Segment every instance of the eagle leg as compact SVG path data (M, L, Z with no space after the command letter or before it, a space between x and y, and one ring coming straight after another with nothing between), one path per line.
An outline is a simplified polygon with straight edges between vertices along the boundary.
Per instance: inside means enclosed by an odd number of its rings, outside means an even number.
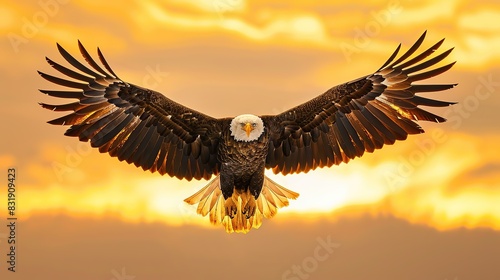
M255 215L256 209L256 200L254 196L252 195L248 195L249 198L243 206L242 209L242 213L245 214L246 218L248 219L253 216Z
M237 207L236 202L237 204L237 198L233 193L233 196L229 197L225 200L225 204L224 204L226 216L227 214L231 219L236 215L238 210Z

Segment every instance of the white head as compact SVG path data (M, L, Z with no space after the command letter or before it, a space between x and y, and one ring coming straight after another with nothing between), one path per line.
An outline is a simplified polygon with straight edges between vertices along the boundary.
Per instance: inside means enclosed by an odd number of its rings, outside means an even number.
M231 136L233 136L235 140L239 141L243 141L247 142L256 140L260 137L264 130L264 125L262 120L257 116L249 114L244 114L236 117L231 121L230 128L231 132Z

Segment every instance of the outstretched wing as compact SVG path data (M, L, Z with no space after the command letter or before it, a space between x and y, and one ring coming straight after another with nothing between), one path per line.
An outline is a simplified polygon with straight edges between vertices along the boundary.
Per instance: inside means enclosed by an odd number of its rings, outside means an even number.
M93 59L80 42L78 42L82 56L92 68L83 65L58 44L57 46L60 53L75 70L70 69L46 58L49 64L55 69L67 77L60 78L39 72L42 77L53 83L77 90L66 91L40 90L41 92L55 97L67 99L77 99L76 102L59 105L39 104L45 108L56 111L74 111L68 115L49 121L50 124L63 125L71 125L64 135L77 137L82 141L90 141L92 147L98 147L99 151L141 167L146 170L189 180L193 179L210 178L212 174L217 174L219 169L216 153L221 127L220 121L179 104L154 91L124 82L112 71L98 48L99 59L107 71L103 70Z
M454 62L441 67L429 70L433 66L448 56L452 49L426 60L426 58L439 48L444 39L409 60L409 58L419 48L425 37L425 31L414 45L400 57L395 60L401 44L382 67L374 73L350 82L333 87L320 96L278 115L262 117L270 132L271 138L266 164L266 168L272 168L275 173L286 174L304 172L320 167L331 166L363 155L365 151L372 152L386 144L392 144L397 140L405 140L408 134L424 133L424 130L415 122L421 120L444 123L445 119L426 111L418 106L442 107L455 103L435 100L416 95L416 93L440 91L454 87L457 84L414 84L414 82L426 79L445 72L453 66Z

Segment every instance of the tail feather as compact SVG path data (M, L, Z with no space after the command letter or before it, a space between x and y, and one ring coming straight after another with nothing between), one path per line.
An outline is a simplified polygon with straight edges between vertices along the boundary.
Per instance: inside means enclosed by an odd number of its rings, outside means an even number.
M185 200L189 204L193 205L198 202L199 202L197 209L197 213L203 215L201 216L206 216L214 206L214 205L218 203L218 199L221 193L219 186L218 177L213 180L203 188Z
M197 213L203 216L209 215L210 222L215 225L222 224L228 233L235 232L241 232L246 233L252 228L258 228L262 225L263 218L271 218L277 213L278 209L289 205L288 199L295 199L300 195L283 187L265 176L263 186L261 193L256 201L256 210L254 215L249 218L242 212L242 205L246 204L250 195L249 191L245 193L233 193L233 198L227 198L235 200L238 211L233 218L226 214L224 205L225 201L222 194L220 186L220 178L218 176L203 188L191 196L185 199L187 203L193 205L198 203Z

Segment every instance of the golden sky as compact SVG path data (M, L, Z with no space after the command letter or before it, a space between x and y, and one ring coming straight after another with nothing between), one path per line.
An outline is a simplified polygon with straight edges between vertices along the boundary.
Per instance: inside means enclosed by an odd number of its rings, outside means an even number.
M127 252L108 235L126 229L122 242L135 243L143 228L163 248L174 246L182 261L199 260L210 254L188 252L163 241L171 230L176 237L206 240L205 235L215 238L209 248L240 245L251 250L250 243L274 245L271 238L287 235L304 237L287 237L276 251L291 250L289 254L275 254L293 260L279 262L267 271L279 279L295 263L299 264L314 251L317 237L336 236L345 257L354 262L357 250L353 243L368 244L371 236L395 236L400 232L404 238L416 238L431 249L450 236L457 242L437 250L443 259L456 253L443 251L468 241L477 242L488 235L499 249L498 232L500 228L500 126L496 124L500 93L500 4L495 1L369 1L353 4L349 1L301 1L187 0L111 2L99 1L42 0L38 1L9 1L0 7L0 33L4 39L0 46L2 95L0 169L17 168L18 216L32 229L54 242L60 254L68 254L73 244L85 255L92 255L81 242L103 242L96 233L85 239L83 224L90 228L105 225L105 248ZM63 62L56 48L56 41L78 58L77 40L81 41L93 56L100 47L111 66L123 80L159 91L175 101L217 118L245 113L276 114L312 98L334 85L368 74L380 67L399 44L406 50L426 30L425 48L446 37L442 49L456 48L443 63L458 61L452 69L431 81L438 83L460 83L455 89L429 94L433 98L460 102L456 106L432 110L450 120L442 124L420 123L427 132L342 165L298 175L285 176L267 175L284 186L300 193L300 197L271 220L265 220L261 228L246 235L226 237L222 227L214 227L182 200L206 185L205 181L183 181L146 172L91 149L89 145L63 135L67 127L52 126L45 122L62 115L40 108L38 102L55 103L59 101L39 93L37 89L54 89L53 85L39 77L35 70L56 74L43 57ZM88 267L69 265L61 273L64 277L85 271L72 279L119 279L122 267L135 272L138 279L157 279L132 261L120 256L122 262L94 265L90 258L77 259ZM404 274L405 270L376 279L414 278L425 279L467 279L465 270L445 271L436 267L423 274ZM334 273L319 261L318 268L308 272L312 280L336 274L341 279L367 279L351 270L339 270ZM26 255L39 258L45 245L37 243L37 235L25 233L23 242L33 244L33 250L25 249ZM20 260L20 269L41 268L35 261ZM4 255L6 229L0 226L0 252ZM411 256L413 261L428 265L422 252ZM349 264L334 256L324 262L337 261L332 267ZM6 190L0 191L0 206L6 209ZM156 250L143 264L163 255ZM265 278L259 274L245 274L244 279ZM247 257L261 258L261 253L249 251ZM473 267L490 273L484 263ZM398 250L390 249L392 259L397 260ZM49 237L53 234L60 236L59 242ZM4 221L7 213L1 209L0 216ZM221 260L236 262L228 257L224 255ZM187 244L186 251L199 243ZM2 263L0 276L6 271Z

